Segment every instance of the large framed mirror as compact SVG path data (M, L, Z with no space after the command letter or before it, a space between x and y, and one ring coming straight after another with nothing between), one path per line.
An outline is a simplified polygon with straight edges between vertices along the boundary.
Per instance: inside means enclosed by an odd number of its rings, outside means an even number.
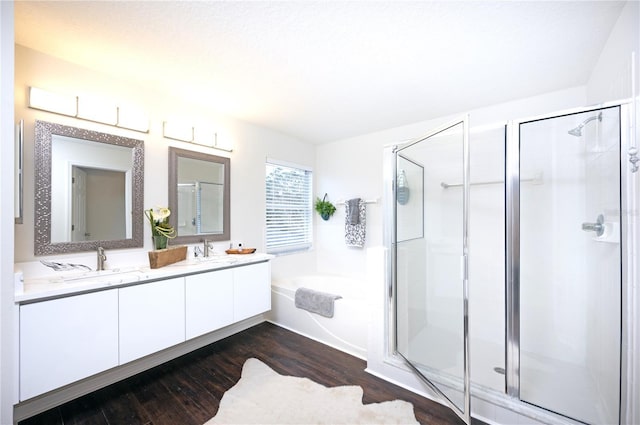
M169 147L169 207L171 211L170 224L177 230L177 237L169 241L170 244L185 243L197 243L206 240L213 241L230 240L230 159L204 153Z
M112 249L143 247L144 141L43 121L35 121L35 189L34 248L35 255L80 252L94 250L100 247Z

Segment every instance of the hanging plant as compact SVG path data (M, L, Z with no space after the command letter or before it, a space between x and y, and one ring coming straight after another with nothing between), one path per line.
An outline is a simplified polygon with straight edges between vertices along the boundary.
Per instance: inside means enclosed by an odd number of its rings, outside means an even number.
M326 221L330 218L330 216L334 214L337 208L330 202L326 200L327 195L325 192L323 199L317 198L314 206L315 210L319 213L322 219Z

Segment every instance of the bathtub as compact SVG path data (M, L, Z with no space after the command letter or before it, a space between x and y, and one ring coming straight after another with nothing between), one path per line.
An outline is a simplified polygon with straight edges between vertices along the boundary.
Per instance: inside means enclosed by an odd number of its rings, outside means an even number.
M358 280L332 275L308 275L272 281L272 310L266 317L270 322L360 358L366 359L368 338L370 311L366 293L363 289L364 283ZM294 300L295 290L301 287L339 295L343 297L335 301L334 315L331 319L295 307Z

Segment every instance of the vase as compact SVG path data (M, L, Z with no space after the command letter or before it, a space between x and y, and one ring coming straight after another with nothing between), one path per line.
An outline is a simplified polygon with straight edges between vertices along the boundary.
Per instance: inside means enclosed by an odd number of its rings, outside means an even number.
M322 219L326 221L330 218L330 214L328 213L322 213L320 214Z
M167 236L161 235L156 235L154 236L153 237L153 242L154 248L155 250L166 249L167 247L167 240L168 240Z

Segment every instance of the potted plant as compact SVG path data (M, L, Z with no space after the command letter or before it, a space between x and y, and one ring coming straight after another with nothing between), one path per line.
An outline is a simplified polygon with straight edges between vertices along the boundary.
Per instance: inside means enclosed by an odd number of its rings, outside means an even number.
M319 198L317 198L314 206L315 210L319 213L323 220L329 220L330 216L334 214L337 208L330 202L326 200L327 194L325 194L322 200Z
M145 210L144 212L151 225L154 249L157 250L167 248L167 239L176 237L176 231L169 223L170 210L167 208L161 207L157 207L154 209Z

